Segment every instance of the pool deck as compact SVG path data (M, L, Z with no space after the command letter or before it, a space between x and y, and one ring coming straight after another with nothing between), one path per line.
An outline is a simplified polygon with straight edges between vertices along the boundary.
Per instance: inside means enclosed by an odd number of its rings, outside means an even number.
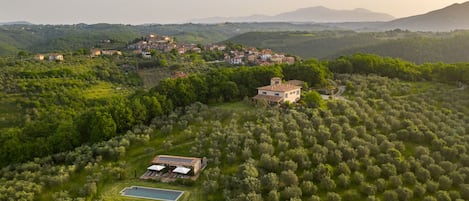
M169 189L155 188L140 186L132 186L130 187L126 187L120 191L121 196L124 196L138 198L155 200L166 201L177 201L184 193L184 191L176 190ZM171 200L167 199L157 198L141 196L130 195L126 195L125 192L126 190L137 189L139 188L144 189L163 191L170 192L176 192L181 193L173 200L172 198Z
M186 179L197 180L199 174L197 174L193 176L177 174L178 173L165 172L167 173L162 173L154 171L147 170L140 178L140 179L147 180L158 180L162 182L170 182L174 181L179 178Z

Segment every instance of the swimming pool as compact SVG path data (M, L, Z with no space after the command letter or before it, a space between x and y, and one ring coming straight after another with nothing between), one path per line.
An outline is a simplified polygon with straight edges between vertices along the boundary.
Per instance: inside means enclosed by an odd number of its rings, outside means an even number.
M127 187L122 190L121 193L122 196L151 199L155 200L170 201L176 201L183 195L184 191L180 191L167 189L153 188L138 186L130 186L132 187Z

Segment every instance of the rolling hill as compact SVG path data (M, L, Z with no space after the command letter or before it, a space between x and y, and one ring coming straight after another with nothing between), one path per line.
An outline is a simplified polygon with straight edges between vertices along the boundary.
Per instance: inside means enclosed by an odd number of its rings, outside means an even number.
M450 6L437 10L424 14L403 18L397 19L384 24L378 28L388 30L397 28L418 31L449 31L459 29L469 29L469 21L466 19L469 19L469 2L458 4L454 4Z
M177 41L185 43L208 44L223 41L240 34L257 31L264 31L272 32L293 30L302 31L339 30L338 26L330 24L293 23L276 22L268 23L231 23L209 24L170 24L166 25L156 24L136 25L138 26L113 24L95 24L89 25L85 24L67 25L6 25L0 26L0 55L12 55L16 54L21 50L35 53L40 52L75 50L82 48L88 49L94 46L99 46L101 41L107 39L113 41L115 46L119 46L123 47L128 42L145 35L152 33L176 37ZM347 24L348 27L360 27L368 25L359 24Z
M338 57L342 55L348 55L358 53L368 53L400 58L418 63L433 62L469 62L469 31L462 31L442 33L418 32L413 32L397 30L383 32L370 32L362 33L350 31L332 31L310 32L279 32L275 33L267 32L246 33L229 39L228 41L245 45L263 48L270 48L278 52L284 52L288 54L298 55L304 58L312 58L329 59Z

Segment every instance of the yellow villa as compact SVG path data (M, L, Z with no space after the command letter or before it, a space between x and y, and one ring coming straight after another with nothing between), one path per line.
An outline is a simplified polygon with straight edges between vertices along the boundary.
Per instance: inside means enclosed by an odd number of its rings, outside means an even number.
M258 100L265 100L270 103L281 103L288 102L292 103L296 102L300 100L301 92L301 87L290 83L288 82L283 84L281 78L275 77L271 79L271 83L270 85L257 88L258 89L258 93L257 95L253 97L253 99Z

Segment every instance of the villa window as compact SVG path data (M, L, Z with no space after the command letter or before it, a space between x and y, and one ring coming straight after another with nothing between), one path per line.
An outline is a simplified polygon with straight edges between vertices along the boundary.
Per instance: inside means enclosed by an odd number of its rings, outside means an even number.
M275 96L280 96L279 93L275 93Z
M261 93L264 95L268 94L264 91Z
M285 93L285 98L288 98L288 93Z

